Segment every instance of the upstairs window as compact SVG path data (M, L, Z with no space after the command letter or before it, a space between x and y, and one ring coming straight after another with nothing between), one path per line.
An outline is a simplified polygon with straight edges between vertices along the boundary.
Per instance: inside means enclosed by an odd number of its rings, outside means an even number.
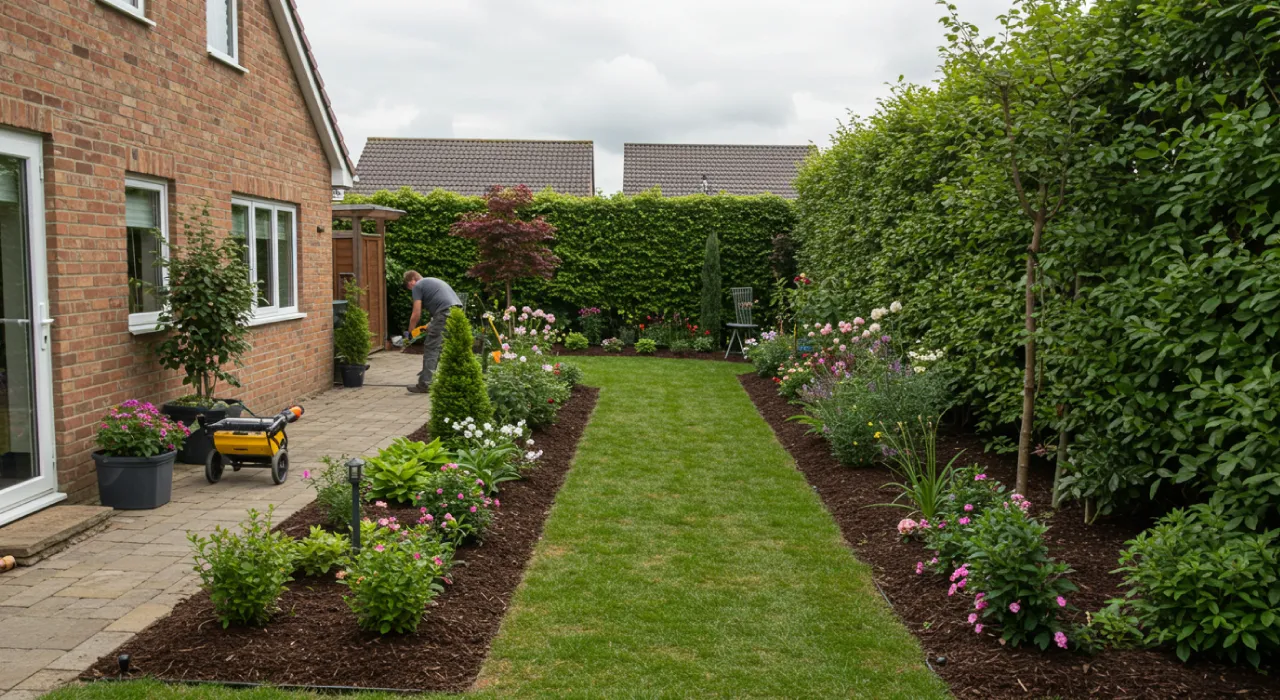
M255 318L264 319L274 316L297 314L297 283L296 206L237 197L232 199L232 235L241 245L242 259L249 266L249 276L256 287Z
M239 67L238 44L237 0L207 0L207 44L211 55Z
M160 309L154 290L165 285L166 277L162 262L167 255L168 235L167 188L164 182L132 177L125 179L125 226L127 257L129 327L136 332L155 331Z

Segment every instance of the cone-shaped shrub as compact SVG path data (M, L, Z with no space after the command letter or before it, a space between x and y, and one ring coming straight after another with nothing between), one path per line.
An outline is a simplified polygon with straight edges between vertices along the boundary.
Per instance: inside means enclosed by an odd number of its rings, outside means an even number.
M347 280L345 287L345 297L348 303L342 320L335 332L335 348L341 364L354 365L365 365L371 349L371 338L367 312L360 305L360 300L363 290L352 280Z
M706 240L702 273L702 286L700 316L699 321L702 329L710 332L714 341L718 342L721 330L722 292L722 283L718 242L717 235L713 231Z
M444 347L431 390L431 414L429 430L432 437L438 437L447 442L454 435L449 425L471 416L480 424L492 419L492 409L487 393L480 363L472 351L473 339L470 325L461 309L455 308L450 311L446 326Z

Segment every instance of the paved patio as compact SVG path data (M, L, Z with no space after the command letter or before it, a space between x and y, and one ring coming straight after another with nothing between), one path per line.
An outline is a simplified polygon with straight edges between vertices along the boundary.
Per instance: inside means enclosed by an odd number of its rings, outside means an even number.
M37 564L0 575L0 698L7 700L34 698L74 678L94 661L170 611L175 604L198 588L192 568L187 532L209 533L216 525L231 526L243 519L248 508L275 504L277 523L312 500L313 492L300 477L302 469L318 467L322 456L369 454L421 426L428 418L428 398L406 392L404 386L415 381L421 358L396 352L377 353L371 357L366 387L359 390L334 389L305 401L305 418L289 428L291 475L286 483L273 487L267 470L228 471L219 484L208 484L199 465L175 465L172 502L158 509L146 511L116 511L107 529Z

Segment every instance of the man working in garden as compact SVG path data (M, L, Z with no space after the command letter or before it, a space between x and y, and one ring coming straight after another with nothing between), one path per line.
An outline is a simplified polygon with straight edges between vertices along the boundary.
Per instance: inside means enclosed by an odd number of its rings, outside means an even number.
M414 270L409 270L404 274L403 281L407 289L411 291L413 298L413 308L410 320L410 329L416 328L425 310L430 319L424 342L423 365L416 385L408 386L407 390L412 393L428 393L440 356L447 319L451 309L463 306L458 296L446 282L436 278L424 277Z

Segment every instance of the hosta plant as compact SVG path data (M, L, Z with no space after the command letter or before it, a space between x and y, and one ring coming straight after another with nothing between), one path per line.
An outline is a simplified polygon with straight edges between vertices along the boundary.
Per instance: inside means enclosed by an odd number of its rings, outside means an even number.
M406 438L397 438L390 446L379 451L378 455L367 460L365 475L368 481L368 497L400 503L410 503L415 495L425 489L434 471L451 459L449 453L441 444L438 438L429 443L411 441Z
M271 517L275 506L270 506L264 517L255 509L249 510L247 519L241 523L239 534L218 526L207 538L190 532L187 536L194 550L195 569L212 601L215 615L224 628L233 625L260 625L266 623L277 607L276 603L295 568L296 545L285 533L271 531Z
M565 349L575 351L586 350L589 346L589 342L586 336L581 333L575 332L571 332L565 337L564 344Z
M636 341L635 348L636 354L654 354L657 349L657 342L652 338L642 338Z

